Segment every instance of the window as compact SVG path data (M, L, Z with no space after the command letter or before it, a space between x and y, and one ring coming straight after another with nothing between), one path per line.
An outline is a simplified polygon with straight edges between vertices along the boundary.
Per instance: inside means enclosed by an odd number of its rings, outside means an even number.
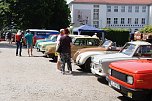
M111 6L107 6L107 12L111 12Z
M93 26L97 28L99 28L99 21L93 21Z
M121 18L121 24L125 24L125 18Z
M118 24L118 18L114 18L114 24Z
M99 8L99 5L94 5L94 8Z
M138 18L135 18L135 24L138 24Z
M86 45L89 46L99 46L100 42L98 39L91 38L87 38L89 39L86 39Z
M131 24L131 18L128 18L128 24Z
M135 12L139 12L139 6L135 6Z
M141 23L141 24L145 24L145 18L142 18Z
M114 6L114 12L118 12L118 6Z
M95 20L99 20L99 9L94 9L93 19Z
M107 24L111 24L111 18L107 18Z
M121 12L125 12L125 6L121 6Z
M128 6L128 12L132 12L132 6Z
M86 45L85 39L83 38L76 38L75 42L74 40L74 45L82 46Z
M146 6L142 6L142 12L146 12Z
M151 57L152 47L151 45L143 45L145 46L140 46L137 50L137 56L140 52L140 56L145 57Z

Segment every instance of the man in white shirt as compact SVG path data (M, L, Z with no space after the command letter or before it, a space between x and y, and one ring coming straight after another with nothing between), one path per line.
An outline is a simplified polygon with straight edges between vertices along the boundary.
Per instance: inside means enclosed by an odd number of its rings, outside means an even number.
M62 36L64 36L64 29L60 29L60 33L57 38L57 46L55 47L58 47L59 41ZM60 58L60 54L58 54L57 65L57 69L60 70L61 70L61 65Z

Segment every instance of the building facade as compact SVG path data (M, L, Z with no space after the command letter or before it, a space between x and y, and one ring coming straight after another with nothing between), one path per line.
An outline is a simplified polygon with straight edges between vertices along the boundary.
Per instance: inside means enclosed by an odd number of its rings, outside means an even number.
M75 28L81 25L85 24L93 26L97 28L123 28L128 29L131 31L129 32L134 32L138 30L143 27L143 26L152 24L152 0L133 0L135 1L127 0L105 0L107 1L101 0L74 0L69 4L71 12L71 22Z

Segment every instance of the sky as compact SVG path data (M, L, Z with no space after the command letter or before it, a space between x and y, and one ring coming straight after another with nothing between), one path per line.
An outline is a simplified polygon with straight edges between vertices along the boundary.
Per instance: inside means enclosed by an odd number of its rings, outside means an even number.
M67 0L67 3L69 3L74 0Z

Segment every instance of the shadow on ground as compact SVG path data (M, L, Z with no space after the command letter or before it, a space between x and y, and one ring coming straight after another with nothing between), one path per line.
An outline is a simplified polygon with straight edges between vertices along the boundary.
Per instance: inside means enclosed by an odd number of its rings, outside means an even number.
M91 73L88 73L80 71L73 71L72 74L74 76L95 76Z
M107 82L106 77L101 77L97 76L97 80L101 83L107 85L108 85L108 80Z
M0 42L0 48L16 48L16 45L14 44L10 44L6 42Z
M58 61L53 60L49 60L49 62L57 63L56 62ZM46 56L45 58L47 58Z
M120 101L132 101L132 100L124 96L120 96L116 98L120 99Z

